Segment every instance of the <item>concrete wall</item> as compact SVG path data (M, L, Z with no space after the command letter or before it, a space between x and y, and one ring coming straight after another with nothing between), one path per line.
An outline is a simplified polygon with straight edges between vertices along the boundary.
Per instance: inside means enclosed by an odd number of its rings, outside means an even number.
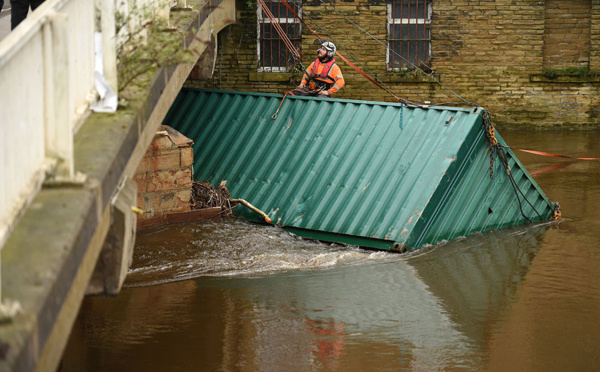
M437 79L465 100L479 104L490 111L499 126L533 126L579 128L600 126L598 97L600 78L592 75L561 75L565 68L582 68L600 72L600 0L491 0L483 1L455 0L437 0L433 2L431 68L435 71ZM186 86L218 89L282 93L295 87L301 75L297 73L258 73L256 49L256 9L243 0L237 0L238 22L219 34L217 57L213 78L200 81L196 75L187 80ZM437 83L425 77L408 73L387 71L385 48L318 1L307 1L303 6L307 23L324 37L331 39L310 18L314 20L337 41L339 52L348 57L350 52L400 97L422 101L443 102L458 102L459 98ZM344 0L333 3L336 10L385 43L387 10L385 1ZM395 101L394 97L373 85L338 58L347 84L335 97L341 98ZM316 56L315 37L303 27L302 62L306 67Z
M190 201L193 177L193 151L192 147L193 141L169 127L161 126L140 164L134 179L138 185L138 199L137 206L145 212L138 219L138 227L149 225L162 220L167 214L190 211Z

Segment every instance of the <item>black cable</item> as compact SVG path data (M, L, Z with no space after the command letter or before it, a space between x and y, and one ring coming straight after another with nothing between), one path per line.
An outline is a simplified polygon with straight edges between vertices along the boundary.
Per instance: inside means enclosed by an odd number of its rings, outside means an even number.
M505 150L501 146L497 146L496 150L498 153L500 160L505 167L507 171L508 176L512 186L515 191L516 196L519 203L520 210L522 215L530 222L533 221L527 217L523 211L522 205L521 201L519 197L519 192L523 198L536 213L541 221L543 221L543 219L537 210L527 198L517 185L515 181L509 166L507 156Z
M447 87L434 77L434 74L429 74L424 71L420 68L405 58L375 37L358 25L342 14L329 4L322 0L318 0L323 4L335 12L347 21L356 27L376 41L385 47L387 50L392 52L409 64L413 66L414 69L418 70L426 76L450 92L458 98L464 101L466 104L470 104L470 103L451 89Z

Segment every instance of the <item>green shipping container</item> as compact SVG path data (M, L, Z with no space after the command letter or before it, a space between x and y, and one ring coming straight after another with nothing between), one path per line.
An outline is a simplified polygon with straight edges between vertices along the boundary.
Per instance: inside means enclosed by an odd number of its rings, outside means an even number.
M552 217L555 208L509 148L505 149L512 176L511 180L497 156L493 164L494 177L490 178L490 148L484 127L482 108L465 109L446 107L414 108L395 103L304 97L286 97L277 118L271 118L281 103L282 95L239 92L183 89L163 122L194 140L194 179L207 181L216 186L225 179L233 198L245 199L269 215L273 222L301 236L320 240L380 249L406 250L491 229L497 229ZM240 205L234 212L252 221L261 221L261 217ZM506 144L496 131L496 137L501 145Z

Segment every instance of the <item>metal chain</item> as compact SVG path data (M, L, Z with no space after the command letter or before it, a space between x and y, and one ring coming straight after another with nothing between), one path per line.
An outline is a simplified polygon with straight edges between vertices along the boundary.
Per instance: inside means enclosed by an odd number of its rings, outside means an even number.
M494 149L491 145L490 148L490 179L493 179L494 177L494 168L493 170L494 162Z
M482 115L483 119L483 123L486 136L490 145L490 178L493 179L494 177L494 169L495 152L498 142L495 136L495 129L492 122L491 116L488 111L484 110Z
M557 220L561 219L561 212L560 207L558 202L555 202L553 213L552 220Z

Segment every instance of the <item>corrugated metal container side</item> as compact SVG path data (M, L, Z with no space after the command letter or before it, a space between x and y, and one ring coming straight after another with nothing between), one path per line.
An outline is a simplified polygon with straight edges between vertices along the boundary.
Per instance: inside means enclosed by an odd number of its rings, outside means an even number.
M286 98L276 119L271 118L281 102L282 95L183 89L163 122L194 140L194 177L217 185L224 179L233 197L246 199L271 217L274 222L300 235L316 239L386 249L397 246L414 248L478 231L522 223L522 218L508 177L489 179L489 147L483 130L481 110L439 107L426 109L412 108L392 103L299 97ZM552 206L509 150L514 175L518 183L531 194L534 205L544 204L544 216ZM235 213L257 222L260 217L239 206Z
M546 197L524 167L510 150L507 151L508 164L513 178L523 195L513 187L512 182L497 156L494 157L494 177L490 179L490 147L483 130L474 126L471 138L466 138L457 156L464 160L452 164L449 168L446 176L437 190L423 215L406 244L411 247L415 247L484 231L518 225L531 221L547 220L553 215L553 204ZM507 145L496 131L496 137L501 145Z

